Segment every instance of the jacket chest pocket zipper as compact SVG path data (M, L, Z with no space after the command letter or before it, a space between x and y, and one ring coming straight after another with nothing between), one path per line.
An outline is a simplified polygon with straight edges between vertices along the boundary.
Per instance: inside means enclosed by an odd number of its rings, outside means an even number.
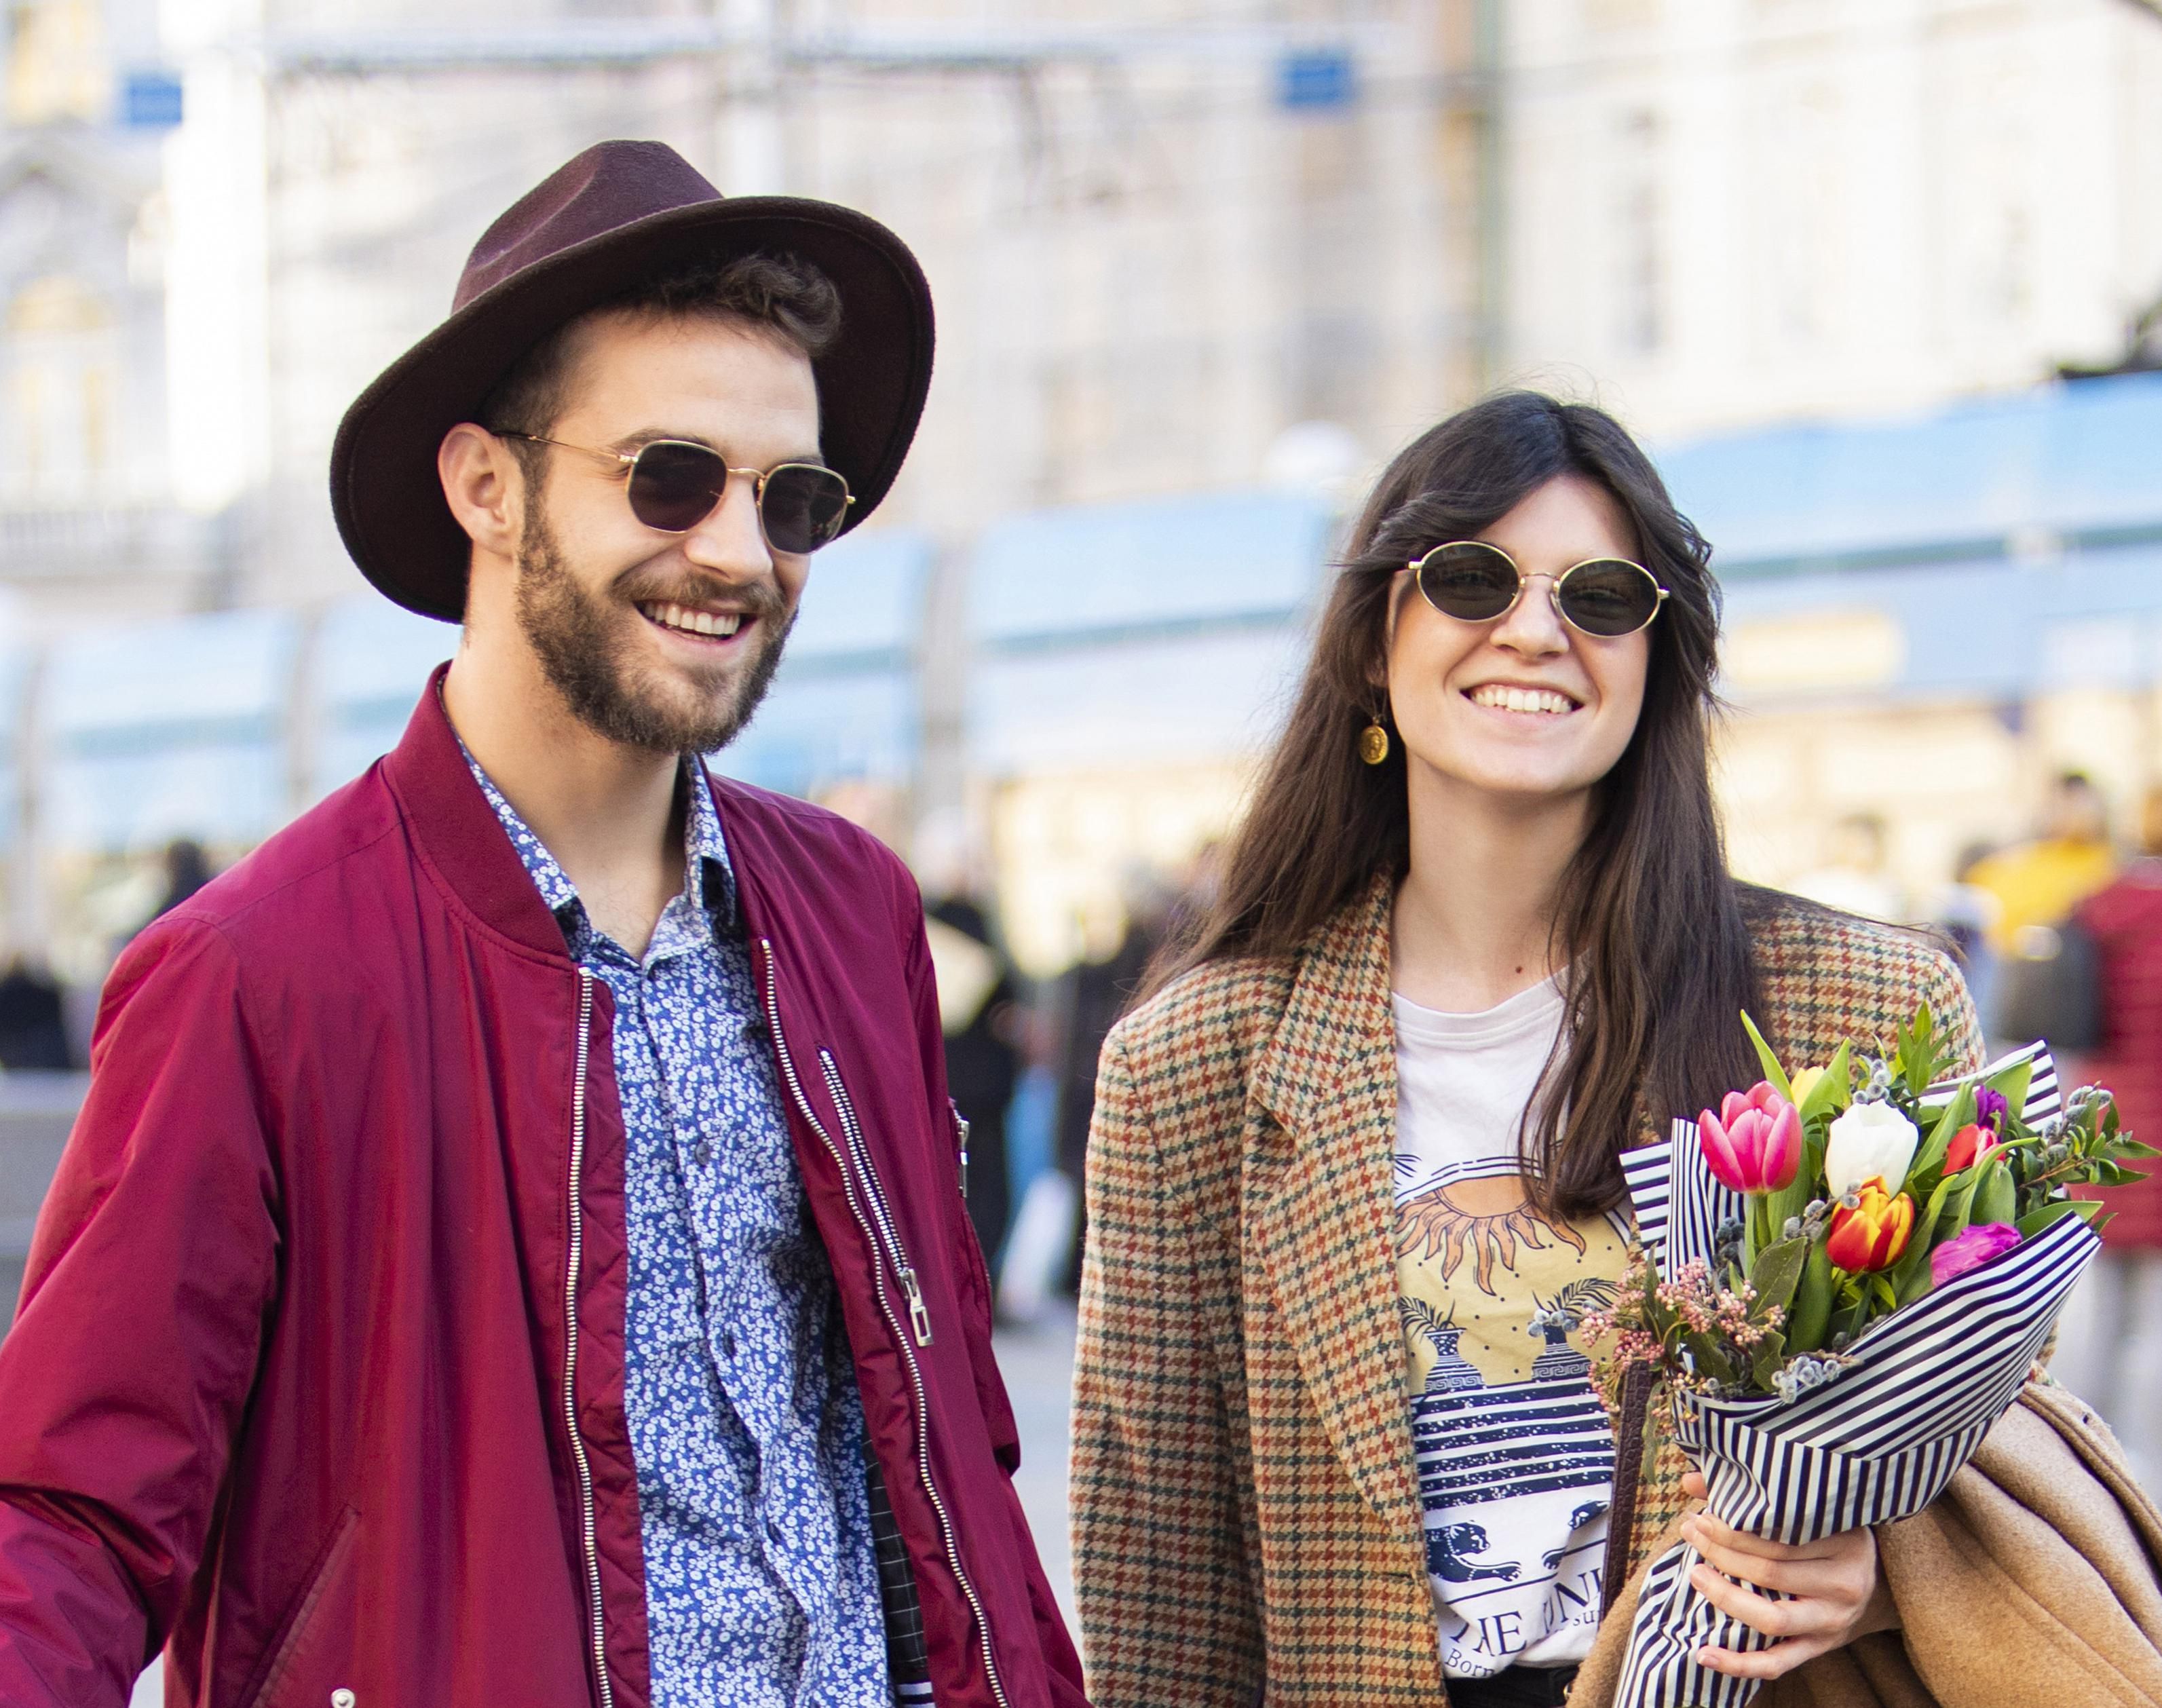
M807 1126L827 1149L839 1168L850 1213L869 1241L885 1244L885 1255L903 1277L902 1285L910 1296L911 1324L922 1345L929 1345L930 1324L913 1269L906 1266L897 1230L883 1198L854 1110L829 1051L821 1050L822 1063L857 1167L854 1169L807 1100L782 1027L777 988L777 965L770 939L760 938L758 946L765 958L764 1000L775 1052L790 1095ZM921 1366L894 1313L883 1272L874 1260L872 1278L880 1311L894 1336L907 1374L917 1434L914 1468L924 1494L935 1515L946 1559L976 1622L976 1632L989 1684L998 1708L1011 1708L999 1669L986 1610L963 1564L949 1510L932 1475L929 1458L929 1410Z
M933 1344L932 1323L915 1269L910 1264L898 1229L875 1171L868 1143L832 1052L822 1047L818 1053L828 1087L840 1116L843 1131L879 1236L906 1298L914 1340L918 1347Z

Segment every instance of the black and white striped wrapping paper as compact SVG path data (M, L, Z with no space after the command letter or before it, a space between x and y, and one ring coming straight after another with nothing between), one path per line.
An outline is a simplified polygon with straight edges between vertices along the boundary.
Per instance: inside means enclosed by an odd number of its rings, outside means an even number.
M1787 1402L1772 1397L1728 1401L1677 1393L1670 1410L1673 1429L1708 1481L1708 1510L1733 1528L1794 1543L1911 1516L1935 1499L2012 1403L2050 1335L2065 1299L2100 1243L2081 1219L2065 1216L1985 1267L1959 1277L1867 1329L1846 1351L1854 1361L1834 1382ZM1688 1574L1702 1556L1683 1543L1652 1562L1639 1600L1617 1700L1622 1708L1741 1708L1761 1684L1704 1669L1691 1658L1700 1647L1757 1650L1772 1641L1714 1608L1693 1589ZM1694 1122L1676 1120L1668 1144L1629 1152L1622 1158L1642 1242L1664 1276L1696 1256L1711 1263L1720 1225L1743 1214L1744 1199L1717 1181L1703 1161ZM2058 1112L2055 1067L2039 1045L1992 1065L1989 1073L2030 1055L2035 1063L2023 1115L2032 1124ZM1957 1084L1933 1089L1929 1102L1941 1105Z

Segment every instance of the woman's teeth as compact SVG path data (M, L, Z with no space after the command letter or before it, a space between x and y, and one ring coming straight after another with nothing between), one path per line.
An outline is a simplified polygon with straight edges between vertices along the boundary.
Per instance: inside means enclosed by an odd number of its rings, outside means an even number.
M743 620L739 613L719 614L700 611L673 603L644 604L639 608L648 619L662 626L684 632L710 636L725 637L736 634Z
M1472 690L1468 696L1475 703L1486 708L1523 713L1562 715L1576 709L1574 703L1555 691L1514 687L1489 684Z

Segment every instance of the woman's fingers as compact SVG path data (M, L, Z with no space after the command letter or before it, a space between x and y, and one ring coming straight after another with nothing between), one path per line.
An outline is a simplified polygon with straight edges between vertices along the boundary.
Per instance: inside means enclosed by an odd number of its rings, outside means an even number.
M1850 1641L1864 1630L1889 1628L1898 1622L1883 1593L1873 1533L1864 1528L1800 1546L1771 1542L1734 1529L1700 1512L1684 1522L1684 1533L1704 1558L1691 1568L1691 1583L1712 1606L1774 1641L1760 1651L1700 1648L1696 1659L1708 1669L1739 1677L1772 1679ZM1880 1599L1888 1605L1880 1616L1872 1612Z
M1785 1554L1766 1554L1730 1547L1701 1534L1692 1538L1705 1561L1718 1572L1760 1589L1836 1601L1851 1601L1856 1606L1867 1596L1869 1585L1867 1571L1857 1569L1857 1562L1844 1555L1824 1557Z
M1723 1576L1705 1564L1691 1567L1691 1584L1716 1608L1764 1635L1776 1638L1803 1637L1843 1632L1851 1622L1855 1610L1810 1596L1777 1600Z
M1874 1538L1866 1528L1847 1532L1810 1543L1789 1544L1770 1540L1730 1527L1707 1512L1694 1514L1683 1522L1682 1534L1704 1553L1716 1545L1727 1554L1779 1562L1823 1561L1850 1565L1874 1556Z
M1705 1669L1733 1676L1765 1679L1775 1679L1840 1645L1830 1637L1795 1638L1778 1643L1762 1651L1737 1651L1705 1647L1698 1649L1694 1658Z

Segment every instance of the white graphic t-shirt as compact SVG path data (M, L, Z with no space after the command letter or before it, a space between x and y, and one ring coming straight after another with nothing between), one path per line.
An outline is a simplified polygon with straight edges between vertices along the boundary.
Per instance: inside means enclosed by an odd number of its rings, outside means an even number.
M1416 1461L1444 1670L1452 1677L1486 1678L1512 1664L1568 1665L1589 1653L1598 1620L1614 1455L1612 1433L1593 1392L1577 1327L1588 1310L1611 1303L1625 1263L1627 1222L1617 1214L1571 1221L1549 1217L1530 1205L1519 1173L1520 1126L1563 1023L1563 997L1551 979L1480 1015L1448 1015L1394 998L1399 1097L1395 1173L1398 1284Z

